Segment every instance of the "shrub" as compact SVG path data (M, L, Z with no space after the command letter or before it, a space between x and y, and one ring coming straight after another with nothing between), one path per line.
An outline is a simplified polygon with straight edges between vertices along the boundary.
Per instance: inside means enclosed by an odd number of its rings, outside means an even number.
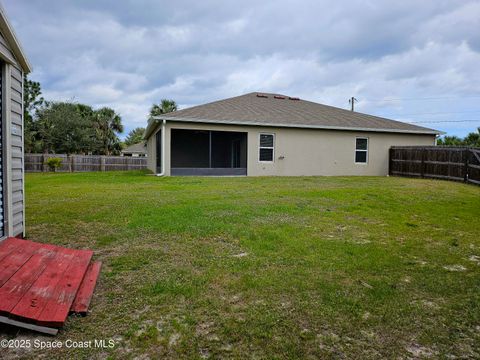
M56 171L62 164L62 159L60 158L48 158L45 162L45 164L49 167L50 171L56 172Z

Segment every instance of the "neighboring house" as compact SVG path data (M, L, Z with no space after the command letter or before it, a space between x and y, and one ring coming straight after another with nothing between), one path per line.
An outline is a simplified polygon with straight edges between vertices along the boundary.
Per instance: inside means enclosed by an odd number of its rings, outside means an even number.
M4 10L0 7L0 63L1 69L0 74L1 78L0 87L0 120L1 124L0 131L0 147L1 151L0 164L1 179L0 184L0 241L7 236L23 236L25 212L24 205L24 175L23 120L23 75L31 71L30 65L6 17Z
M121 151L121 156L141 157L145 157L147 154L147 149L145 141L140 143L134 144L126 147L126 148Z
M388 174L389 148L395 145L434 145L438 131L414 125L341 109L282 95L259 93L251 93L244 95L189 108L159 116L150 120L145 133L148 153L148 168L159 175L241 175L258 176L271 175L286 176L319 175L371 175L384 176Z

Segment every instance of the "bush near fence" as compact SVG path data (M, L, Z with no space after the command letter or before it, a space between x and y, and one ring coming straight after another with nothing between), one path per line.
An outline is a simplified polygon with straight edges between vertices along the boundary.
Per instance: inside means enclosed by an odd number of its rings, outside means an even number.
M435 146L395 146L390 149L389 160L389 174L396 176L403 176L427 178L433 178L467 182L480 185L480 148L457 147Z
M77 155L55 154L25 154L25 172L49 172L48 165L44 164L48 158L59 158L62 160L62 164L57 170L57 172L83 172L106 171L112 171L116 170L120 171L137 170L147 169L147 158L143 157L104 156L98 155Z

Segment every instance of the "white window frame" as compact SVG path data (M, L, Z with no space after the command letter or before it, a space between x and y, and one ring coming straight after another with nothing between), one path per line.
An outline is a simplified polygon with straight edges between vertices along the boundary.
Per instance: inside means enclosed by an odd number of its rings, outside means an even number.
M261 163L274 163L275 159L275 144L276 138L275 133L259 133L258 141L259 146L258 149L258 161ZM270 147L261 146L261 136L263 135L271 135L273 138L273 145L274 146ZM270 161L260 160L260 155L261 149L271 149L272 151L272 160Z
M367 165L369 161L369 138L367 137L355 137L355 144L354 159L354 163L360 165ZM363 139L367 140L367 149L365 150L361 149L357 149L357 139ZM357 162L356 159L356 155L357 151L364 152L366 153L366 161L364 162Z

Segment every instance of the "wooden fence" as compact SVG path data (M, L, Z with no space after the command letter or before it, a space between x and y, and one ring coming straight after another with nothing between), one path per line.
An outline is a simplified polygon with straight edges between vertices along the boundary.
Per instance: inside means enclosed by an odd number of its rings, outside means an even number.
M98 155L76 155L54 154L25 154L25 172L46 172L50 170L45 163L48 158L60 158L62 161L61 167L56 170L60 172L82 172L105 171L110 171L117 170L122 171L147 169L147 158L143 157L102 156Z
M389 174L396 176L403 176L427 178L433 178L467 182L480 185L480 148L454 147L430 146L423 147L419 146L399 146L390 148L389 167Z

